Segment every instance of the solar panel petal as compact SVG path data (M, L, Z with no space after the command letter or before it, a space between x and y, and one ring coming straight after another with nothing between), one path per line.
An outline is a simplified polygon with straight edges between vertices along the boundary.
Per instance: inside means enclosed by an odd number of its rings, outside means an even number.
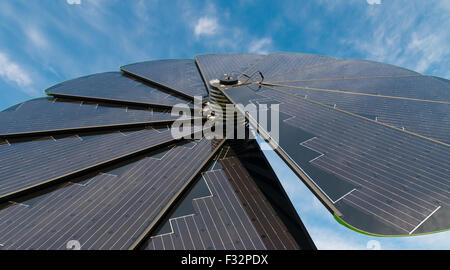
M86 100L94 100L127 104L146 105L169 107L179 104L190 104L190 101L171 94L155 86L151 86L143 82L122 74L121 72L106 72L73 79L53 86L45 90L46 93L57 97L67 97L78 98Z
M39 198L37 202L31 203L33 199L20 201L24 209L14 209L16 204L12 203L7 208L0 210L0 223L6 222L7 226L1 226L0 242L4 244L3 249L66 249L67 242L75 240L80 243L82 249L128 249L138 238L159 216L170 202L181 190L195 172L215 151L218 146L203 138L192 146L185 144L176 144L169 146L162 157L157 157L151 154L141 157L129 165L125 171L118 174L105 168L105 173L98 171L82 183L74 182L54 190L49 191ZM192 159L193 154L198 158Z
M308 89L312 91L323 92L335 92L349 95L354 94L373 96L381 96L387 98L395 98L409 100L413 100L445 103L450 104L450 86L446 83L429 76L408 76L406 77L388 77L370 78L350 79L298 81L274 83L276 85L285 85L302 89Z
M172 116L169 110L135 108L128 106L114 106L107 104L91 103L75 100L74 101L54 98L41 98L23 102L21 106L12 111L5 111L0 113L0 136L5 135L10 137L14 135L35 134L46 132L59 131L68 131L79 132L86 129L106 127L117 128L141 124L146 125L153 123L169 123L180 117L178 116Z
M35 189L46 184L59 181L70 175L82 172L135 154L175 140L171 133L170 129L152 129L143 129L127 134L119 132L99 134L83 134L59 138L51 137L35 140L13 143L0 145L0 161L3 165L0 169L0 200L7 200L12 196L16 196L31 189Z
M431 138L441 141L448 144L450 143L450 104L435 102L428 102L419 100L415 100L392 98L373 95L357 95L335 92L328 92L312 90L304 88L277 87L272 88L288 92L312 100L317 101L323 104L357 114L363 117L403 129Z
M197 68L195 61L191 59L172 59L168 60L160 60L143 62L122 66L121 70L129 74L150 82L160 85L192 99L195 96L206 97L208 93L202 78Z
M310 80L343 79L373 77L392 77L415 76L421 76L416 72L388 64L365 60L353 59L340 59L314 55L290 54L283 55L286 60L275 54L274 59L267 58L263 63L269 67L275 63L278 71L272 71L268 77L268 80L273 81Z
M246 86L231 88L224 91L227 97L235 103L245 104L261 100L280 104L280 115L285 115L280 123L279 154L295 168L298 174L334 213L358 229L371 233L383 235L408 235L423 231L425 221L429 220L429 216L433 213L434 225L427 225L427 233L447 229L450 225L444 217L450 202L447 194L450 183L447 172L450 168L450 149L448 145L410 133L402 129L384 125L380 122L356 115L283 90L272 88L263 88L256 93ZM271 139L269 132L263 128L263 134L267 139ZM251 123L257 126L257 121L253 119Z
M316 68L332 63L339 61L339 59L331 57L318 55L309 54L293 53L273 53L266 56L249 70L248 73L251 73L257 70L261 71L264 75L267 80L280 77L284 80L284 76L290 76L287 74L292 74L303 73L304 69Z
M269 249L289 250L296 249L315 249L313 244L287 198L278 184L278 180L266 161L255 140L246 142L226 144L221 149L211 165L203 171L196 184L190 193L159 229L148 240L144 246L145 249L153 250L196 249L200 250L211 249L240 250ZM257 170L253 165L258 163Z

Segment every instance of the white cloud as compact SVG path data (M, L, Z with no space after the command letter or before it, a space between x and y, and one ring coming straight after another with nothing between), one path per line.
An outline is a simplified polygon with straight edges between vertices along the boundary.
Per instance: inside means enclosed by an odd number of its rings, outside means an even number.
M252 42L249 47L249 52L252 53L264 54L268 54L271 46L272 44L272 40L269 38L263 38Z
M424 74L431 74L448 78L448 68L450 49L448 45L450 41L450 33L447 26L450 22L450 18L444 15L445 6L434 6L419 2L416 6L409 6L393 1L388 10L370 9L366 9L366 21L362 21L360 25L355 26L355 33L361 33L360 35L342 38L342 43L353 46L352 47L362 53L363 57L375 61L385 62L417 71ZM425 9L427 13L436 15L430 17L426 20L422 19L423 11Z
M0 76L7 80L15 82L17 85L22 86L26 86L30 85L32 81L31 80L28 74L20 67L15 63L9 60L7 56L5 54L1 53L0 54Z
M10 60L9 60L8 56L0 52L0 77L1 77L8 82L12 82L18 85L21 89L24 92L31 95L37 95L36 91L30 88L32 80L27 72L16 63Z
M434 63L439 63L446 55L450 54L450 50L447 45L445 47L446 42L443 37L432 33L421 33L424 35L420 38L418 33L414 32L412 36L411 40L407 48L410 52L412 54L421 56L418 61L415 68L419 72L423 72L427 70Z
M26 30L26 34L27 36L31 41L34 45L40 48L44 48L48 46L48 42L42 33L38 30L32 27L30 27Z
M381 4L381 0L367 0L367 3L370 5L379 4L377 5Z
M212 35L216 34L219 27L216 18L203 17L198 20L196 25L195 26L194 31L196 36L205 35Z
M81 0L66 0L69 5L76 5L74 4L79 5L81 4Z

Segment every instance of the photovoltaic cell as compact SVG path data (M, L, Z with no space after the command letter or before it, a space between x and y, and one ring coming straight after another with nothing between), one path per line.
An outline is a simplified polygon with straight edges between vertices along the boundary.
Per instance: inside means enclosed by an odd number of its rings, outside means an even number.
M155 250L190 249L204 250L213 249L239 250L266 249L299 249L299 245L292 236L283 222L255 181L264 181L265 186L272 186L270 176L271 169L265 167L264 163L258 162L261 175L257 180L251 176L234 152L230 146L224 146L209 169L203 172L198 184L205 185L207 192L192 191L193 195L186 197L187 202L183 202L180 206L183 210L176 210L163 227L169 227L154 234L145 245L145 249ZM239 144L239 151L251 152L253 163L255 160L255 148L247 147L253 143L247 141L247 144ZM284 205L284 212L287 207L283 199L278 198L278 203ZM192 209L187 208L184 204L193 205ZM311 246L303 246L303 248L311 249Z
M294 53L274 53L266 56L249 70L248 73L251 73L258 70L262 72L262 73L266 79L272 79L273 77L277 77L283 74L289 74L298 72L302 72L306 68L310 68L338 61L338 59L331 57L318 55Z
M0 113L0 135L8 135L48 131L67 130L73 130L94 127L101 127L143 123L151 123L172 121L180 117L178 116L171 116L170 110L154 109L145 109L134 107L117 106L79 101L75 101L53 98L40 98L24 102L13 110L5 111Z
M222 169L225 171L237 195L246 207L247 212L260 234L269 250L275 247L283 249L316 249L314 244L279 180L258 144L255 139L246 141L236 142L230 143L232 154L224 157L219 161ZM274 234L270 231L277 232ZM257 226L258 222L261 226Z
M448 79L443 78L439 77L431 76L434 78L443 82L447 84L450 84L450 80Z
M208 249L221 250L266 249L261 239L246 213L243 206L236 198L234 192L223 171L212 171L204 174L204 178L213 195L192 200L195 212L196 213L192 215L174 218L169 221L173 230L171 233L159 235L152 238L146 248L151 249L194 249L203 250ZM173 243L173 247L158 246L157 241L166 241L166 237Z
M173 145L162 157L156 158L152 156L142 158L130 165L126 171L116 175L111 172L97 174L84 182L88 184L70 183L41 197L38 202L29 203L33 200L26 200L18 204L12 204L0 211L0 224L7 224L0 227L0 241L5 249L66 249L67 243L71 240L79 241L82 249L128 249L155 219L200 166L213 152L216 146L206 139L202 139L193 145ZM22 204L23 208L17 206Z
M129 74L150 82L163 86L170 89L191 99L195 96L206 97L208 94L205 85L194 60L190 59L172 59L170 60L162 60L142 62L128 65L121 67L121 70Z
M260 99L281 103L280 114L287 115L280 124L280 142L278 152L285 154L289 162L293 164L311 180L311 184L320 190L334 207L342 212L344 221L348 216L353 226L368 232L388 235L397 234L414 234L433 213L435 223L427 228L431 231L447 229L449 225L445 217L449 205L448 188L450 184L447 171L450 172L450 147L395 129L360 118L335 109L317 104L312 101L274 90L264 88L256 93L246 87L236 87L224 91L233 102L245 104ZM369 217L376 221L367 222Z
M275 88L331 106L351 112L374 120L401 128L431 138L450 144L450 104L437 103L398 99L387 98L383 97L359 95L351 95L343 93L325 92L296 88L281 87L273 87Z
M255 181L236 157L232 157L227 159L223 159L221 163L229 181L237 192L237 196L242 203L246 206L248 213L264 243L267 249L272 250L286 250L299 249L299 245L296 242L267 199L263 193L254 182Z
M112 101L142 105L149 105L169 107L180 104L190 104L191 102L171 94L155 86L150 85L118 72L106 72L82 77L64 82L51 87L45 90L45 93L59 97L75 97L88 99L93 99L105 101Z
M273 81L308 80L333 79L372 77L381 77L386 76L390 77L407 76L418 76L421 74L406 69L383 63L356 59L339 59L322 56L297 54L283 54L283 59L275 53L273 61L269 57L260 65L267 65L268 71L271 68L275 70L268 73L268 80ZM276 67L271 67L272 63ZM258 66L254 68L260 68Z
M84 135L59 138L50 137L50 138L33 141L20 142L0 145L0 164L2 164L0 171L0 198L6 196L10 195L22 190L54 180L121 157L165 143L169 142L174 140L169 129L142 129L131 133L124 134L120 132L90 135L88 134Z
M406 77L391 77L371 78L335 80L320 80L289 82L276 83L280 84L318 91L325 92L328 90L359 93L374 95L392 96L401 98L427 100L450 103L450 85L433 77L427 76L410 76Z

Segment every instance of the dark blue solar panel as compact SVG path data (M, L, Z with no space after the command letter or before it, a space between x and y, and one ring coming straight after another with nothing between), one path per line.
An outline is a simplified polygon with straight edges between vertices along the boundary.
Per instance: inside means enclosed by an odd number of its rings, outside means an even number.
M220 171L213 171L204 173L201 181L205 181L210 191L210 195L191 199L190 204L193 205L192 213L183 217L175 217L170 220L172 230L166 233L153 236L145 248L148 249L183 249L183 243L186 249L204 250L208 249L221 250L252 250L257 249L262 250L266 248L240 201L238 199L224 172ZM167 237L173 240L173 244L166 247L157 245L161 241L165 241Z
M448 79L437 77L433 76L433 78L434 78L448 84L450 84L450 80Z
M101 73L70 80L51 87L45 90L46 93L57 96L65 96L115 101L127 103L145 104L169 107L180 104L187 104L191 102L157 88L159 87L152 86L127 76L119 72L109 72L105 73Z
M196 171L216 150L217 145L212 143L208 140L203 139L192 144L183 144L171 145L162 156L150 154L140 158L127 165L127 169L119 173L106 169L105 173L98 173L82 180L67 184L62 187L44 194L39 197L21 201L20 207L13 203L4 209L0 210L0 223L7 222L0 229L0 241L5 249L66 249L67 243L71 240L77 240L81 245L82 249L128 249L136 240L157 218L174 197L176 197Z
M121 132L79 135L67 137L51 137L38 140L17 142L9 139L9 144L0 145L0 198L13 194L21 190L45 183L54 181L64 176L85 170L91 167L100 165L167 142L174 140L169 129L156 129L148 128L129 133L121 133Z
M5 112L10 111L14 111L18 109L22 104L23 103L18 103L20 104L16 104L2 111Z
M390 78L386 77L380 78L369 78L345 80L320 80L289 82L278 82L277 84L287 85L299 87L317 88L319 90L333 90L354 92L375 95L380 95L418 99L431 100L437 101L450 102L450 84L441 81L429 76L414 76L410 77L404 77Z
M42 98L24 102L12 110L5 111L0 113L0 135L7 135L28 133L50 131L96 127L117 126L129 124L148 123L161 122L174 120L179 117L171 116L170 110L142 109L135 107L115 106L104 104L99 104L80 101L72 101L54 98Z
M121 67L121 70L127 73L148 81L165 87L190 98L197 96L204 97L208 95L205 85L194 60L190 59L173 59L169 60L162 60L142 62L128 65Z
M276 151L296 168L297 172L318 195L326 198L325 202L332 211L343 214L342 218L355 227L368 232L386 235L404 235L449 229L448 210L450 203L448 195L450 166L450 149L448 145L430 140L396 129L331 108L319 105L308 99L265 88L256 93L246 87L236 87L224 91L234 103L246 104L260 100L263 104L268 101L281 103L280 112L281 117L279 147Z
M287 73L292 73L303 72L303 69L319 66L338 61L338 59L336 58L325 56L308 54L282 53L274 53L266 56L263 60L259 62L247 72L251 73L257 70L261 71L264 76L267 80L271 79L274 77L278 78L279 75Z
M373 96L356 95L341 93L316 91L296 88L280 87L273 87L281 90L313 100L317 101L324 104L351 112L375 120L414 132L427 137L435 139L450 144L450 104L397 99Z
M165 221L158 231L146 242L145 249L160 250L182 249L183 242L186 248L199 250L224 249L251 249L297 249L301 248L312 249L303 233L298 232L303 226L295 221L300 219L289 210L293 208L276 184L278 180L266 161L255 141L251 140L232 143L223 147L208 169L202 172L202 176L184 199Z
M351 59L344 59L342 60L331 58L327 61L326 58L319 58L321 56L309 56L323 59L316 64L307 66L303 66L299 69L294 66L296 62L294 60L295 58L291 60L279 61L276 63L283 72L271 72L277 75L268 76L268 81L310 80L317 79L346 78L352 78L384 76L415 76L420 74L406 69L387 64L365 60ZM267 66L271 62L267 60ZM289 59L289 54L285 56Z

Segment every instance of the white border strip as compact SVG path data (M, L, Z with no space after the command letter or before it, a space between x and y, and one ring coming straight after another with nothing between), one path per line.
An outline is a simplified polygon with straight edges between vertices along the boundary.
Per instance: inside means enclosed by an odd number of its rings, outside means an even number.
M357 189L355 188L345 194L335 201L332 203L337 203L337 202L345 197Z
M429 218L438 210L442 207L440 206L439 205L436 209L423 220L411 231L409 233L410 235L417 229Z
M171 231L167 233L157 235L150 237L152 239L163 236L173 234L174 232L173 228L172 221L177 219L189 217L194 216L198 213L193 213L191 214L185 215L172 218L169 219L169 223L170 225ZM213 193L212 193L210 188L204 176L202 176L203 181L204 180L211 195L209 195L197 198L193 198L192 201L213 197ZM195 209L194 210L195 212Z

